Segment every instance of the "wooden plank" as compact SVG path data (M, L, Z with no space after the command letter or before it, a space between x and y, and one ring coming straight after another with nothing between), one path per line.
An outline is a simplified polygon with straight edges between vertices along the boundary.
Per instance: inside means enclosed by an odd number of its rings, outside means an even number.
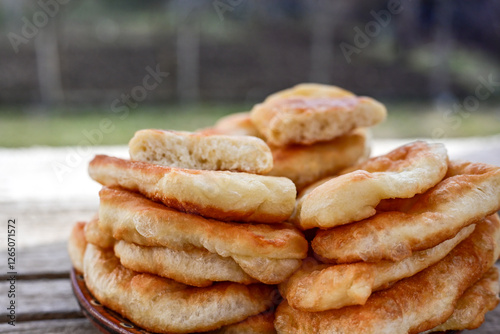
M101 333L86 319L82 318L80 319L66 319L58 320L36 321L17 323L15 327L4 324L0 325L0 334L16 333L21 334L65 334L69 333L74 334L96 334Z
M95 213L96 209L68 210L58 210L56 203L49 206L26 208L12 208L0 204L0 215L16 219L16 269L18 275L27 278L50 277L54 278L69 277L69 271L71 266L67 250L67 242L72 227L75 222L89 220ZM7 250L0 252L0 279L5 278L5 273L12 270L7 270ZM6 240L7 229L3 227L0 231L0 238Z
M16 265L15 269L18 279L31 279L54 278L69 278L69 272L71 268L71 264L67 250L67 242L56 242L58 243L25 248L16 252ZM8 270L5 269L0 275L1 280L6 279ZM7 263L6 258L3 263Z
M15 293L16 319L18 322L44 319L55 319L83 317L76 299L72 291L71 284L69 279L52 279L50 280L17 280L15 283ZM10 281L2 281L0 284L0 295L5 296L2 300L7 303L11 300L6 298L10 287ZM7 304L4 306L0 307L0 323L4 323L8 321L7 314Z

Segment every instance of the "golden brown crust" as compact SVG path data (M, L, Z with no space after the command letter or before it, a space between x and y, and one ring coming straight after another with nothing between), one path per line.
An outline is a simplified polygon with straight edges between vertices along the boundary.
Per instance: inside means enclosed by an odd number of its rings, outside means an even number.
M476 229L472 234L449 253L443 260L413 276L398 282L390 288L373 294L363 306L350 306L334 310L313 313L301 311L292 308L285 302L280 305L276 313L275 326L279 334L290 333L297 334L306 333L419 333L432 328L447 320L453 312L458 299L462 296L465 290L481 278L481 277L494 263L499 256L500 222L497 214L486 218L477 223Z
M456 304L453 314L442 324L430 330L429 332L435 332L453 330L462 330L466 329L471 330L480 327L484 321L486 312L493 310L498 305L499 301L498 295L500 291L498 269L492 266L489 271L485 273L481 279L465 291Z
M320 141L327 141L347 133L356 128L372 126L384 120L386 116L386 109L382 104L368 97L358 97L352 96L335 98L331 97L315 97L293 96L292 97L274 98L254 106L251 112L251 119L260 133L262 133L268 143L277 146L282 146L292 144L303 144L308 145Z
M84 231L86 224L85 222L78 222L74 224L74 225L70 233L67 248L70 259L74 268L79 271L83 273L83 258L87 244L85 237Z
M203 170L226 170L261 174L265 174L273 168L273 160L271 152L266 143L261 139L249 136L235 136L201 133L196 133L150 129L145 129L136 132L134 136L129 143L129 149L131 160L140 161L172 167Z
M274 327L274 312L270 311L263 312L264 313L250 317L238 323L226 326L214 331L211 331L205 334L276 334L276 331Z
M350 305L364 304L373 291L381 290L404 278L409 277L432 265L443 258L458 244L470 235L474 229L474 224L461 230L455 237L432 248L415 253L411 256L399 262L383 261L370 263L366 262L361 262L350 264L331 265L321 264L310 258L303 261L302 268L297 271L285 282L279 285L281 293L291 306L302 311L316 312L339 308Z
M304 197L297 207L296 214L298 218L295 224L304 229L308 229L316 227L327 228L346 224L368 218L376 213L375 208L382 199L395 198L409 198L424 192L438 183L445 176L448 166L447 152L442 144L429 144L420 140L400 147L383 156L372 158L365 162L350 168L350 172L334 178L317 187Z
M99 209L100 225L105 232L112 234L115 239L123 240L146 246L163 246L178 249L185 249L191 247L205 248L211 252L219 254L224 257L234 255L264 257L279 259L301 259L306 257L308 245L302 233L289 224L246 224L223 222L204 218L200 216L179 212L147 199L143 196L120 189L104 187L100 192L100 205Z
M238 322L264 311L272 305L272 287L258 284L248 286L235 283L221 283L205 288L189 287L171 280L148 274L141 274L127 269L120 265L119 261L112 252L101 249L96 246L89 244L84 257L84 270L86 284L91 293L105 306L121 314L139 326L147 330L162 333L174 332L185 333L213 330L222 326Z
M337 86L321 84L313 83L302 83L294 86L290 88L279 91L268 96L264 101L267 102L275 99L279 99L291 97L329 97L334 98L347 97L351 97L355 96L353 93Z
M299 259L276 259L263 257L247 256L241 256L233 255L232 257L247 274L261 282L267 284L278 284L284 281L295 271L300 267L302 261Z
M295 185L288 178L222 171L209 171L191 170L165 167L142 162L136 162L102 155L98 155L89 164L89 174L94 180L106 186L118 186L132 191L139 192L149 198L181 211L198 214L207 217L223 220L246 221L268 223L275 223L285 221L291 214L294 207L296 194Z
M455 174L450 176L422 195L418 199L407 212L381 212L372 217L356 223L337 227L329 230L319 231L312 242L312 249L326 261L341 263L347 263L361 261L377 261L383 259L398 261L410 256L412 252L432 247L443 241L453 237L460 229L473 223L484 216L496 212L500 207L500 167L477 163L458 164L451 162L450 167Z
M274 162L274 166L268 175L287 177L294 182L298 191L299 191L309 184L325 177L336 173L341 170L368 158L370 152L368 136L366 129L358 129L350 133L339 137L331 141L317 143L309 145L271 146Z
M115 240L112 235L106 232L101 230L99 226L99 222L98 215L95 215L85 226L84 233L85 231L85 237L88 242L102 248L111 248L114 246Z
M178 282L193 286L202 287L210 286L215 281L228 281L246 284L258 283L257 281L244 272L238 264L230 257L225 258L204 249L173 250L166 247L154 247L142 246L120 240L115 244L114 249L115 255L119 258L122 265L127 268L135 271L149 273L172 279Z

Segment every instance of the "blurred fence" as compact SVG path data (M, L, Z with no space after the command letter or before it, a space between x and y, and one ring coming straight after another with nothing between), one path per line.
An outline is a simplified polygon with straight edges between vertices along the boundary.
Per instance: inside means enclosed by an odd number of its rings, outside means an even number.
M150 14L154 18L141 32L116 23L116 17L109 18L110 13L94 13L101 19L73 22L73 17L83 6L81 1L58 0L34 1L26 8L11 0L4 2L4 23L0 43L0 103L40 103L44 104L75 103L81 104L109 102L123 94L132 94L134 87L141 86L148 68L158 69L168 76L157 89L138 92L142 99L151 102L212 100L255 101L274 91L302 82L312 81L336 84L361 94L405 98L420 98L448 92L465 96L471 88L454 77L448 59L458 43L468 43L453 35L457 13L452 1L357 1L347 2L313 1L307 3L295 1L278 1L273 5L247 0L181 1L155 1L163 4ZM429 63L419 67L414 65L415 45L431 45ZM439 18L430 21L423 15L429 3L435 3L430 11ZM56 3L60 5L47 9L39 4ZM498 51L488 44L484 49L494 54ZM488 31L498 38L498 28ZM23 30L33 33L27 37ZM478 8L483 12L489 8Z

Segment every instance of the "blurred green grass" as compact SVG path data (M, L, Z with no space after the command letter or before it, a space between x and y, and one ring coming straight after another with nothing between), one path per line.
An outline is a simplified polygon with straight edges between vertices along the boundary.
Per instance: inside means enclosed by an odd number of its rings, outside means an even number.
M126 144L137 130L147 128L173 129L191 131L212 125L218 118L231 113L249 110L252 105L238 104L204 104L188 106L171 105L165 106L147 106L132 110L127 116L104 112L101 108L67 109L56 109L48 113L35 110L28 111L14 108L0 107L0 147L27 147L35 145L44 145L55 146L92 144L97 145L115 145ZM457 114L450 114L436 109L423 103L399 102L386 103L389 113L387 120L374 128L374 138L406 138L425 137L432 138L437 128L442 138L495 135L500 133L500 109L495 106L481 106L481 110L465 118ZM100 125L103 119L107 119L109 131L100 131ZM99 130L102 136L96 134Z

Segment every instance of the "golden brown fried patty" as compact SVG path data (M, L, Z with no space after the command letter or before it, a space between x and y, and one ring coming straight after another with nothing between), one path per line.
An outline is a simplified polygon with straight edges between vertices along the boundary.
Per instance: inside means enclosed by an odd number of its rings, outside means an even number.
M276 98L254 106L251 112L251 118L257 129L266 139L268 143L277 146L283 146L293 144L310 144L321 141L328 141L345 134L357 128L373 126L385 119L386 115L386 107L370 97L358 97L354 96L334 98L330 97L315 97L293 96L282 98Z
M296 193L295 185L288 178L222 171L207 171L173 168L146 163L121 159L102 155L98 155L89 164L89 174L93 179L106 186L118 186L133 191L139 192L151 199L162 202L166 205L180 211L198 214L214 219L270 223L275 223L284 221L290 216L294 209Z
M413 255L399 262L386 261L372 262L360 262L349 264L330 265L326 264L320 264L310 258L304 261L301 269L297 271L286 281L280 285L280 292L292 307L305 311L316 312L339 308L350 305L364 304L373 291L383 289L400 280L413 275L441 260L459 243L471 234L474 229L474 225L470 225L461 230L454 238L445 241L432 248L414 253Z
M138 273L123 267L112 251L103 250L89 243L85 252L84 265L85 281L90 292L105 306L119 313L144 329L160 333L167 333L171 332L184 333L213 330L225 325L239 322L251 316L259 314L269 308L272 303L272 287L260 284L246 285L235 283L220 283L204 288L190 287L172 280L149 274Z
M334 178L317 187L304 197L297 209L297 225L304 229L318 227L323 229L346 224L370 217L376 213L375 208L382 199L395 198L410 198L417 194L424 192L438 183L446 174L448 166L447 152L443 144L430 144L421 141L417 141L398 148L383 156L372 158L365 162L350 168L353 171Z
M387 212L382 212L362 221L318 232L311 244L314 251L326 261L341 263L347 263L361 261L367 261L371 262L383 259L398 261L410 256L412 252L429 248L453 237L459 230L500 209L500 167L477 163L457 163L451 162L449 168L453 173L434 187L419 197L410 209L406 212L391 211Z
M480 279L491 267L499 256L500 220L496 214L478 222L475 230L472 234L449 253L443 260L413 276L400 281L387 290L379 291L372 295L364 305L343 307L339 309L320 312L307 312L294 309L286 302L280 305L276 313L275 326L279 334L290 333L296 334L305 333L417 333L431 329L447 320L452 314L459 299L467 289Z

